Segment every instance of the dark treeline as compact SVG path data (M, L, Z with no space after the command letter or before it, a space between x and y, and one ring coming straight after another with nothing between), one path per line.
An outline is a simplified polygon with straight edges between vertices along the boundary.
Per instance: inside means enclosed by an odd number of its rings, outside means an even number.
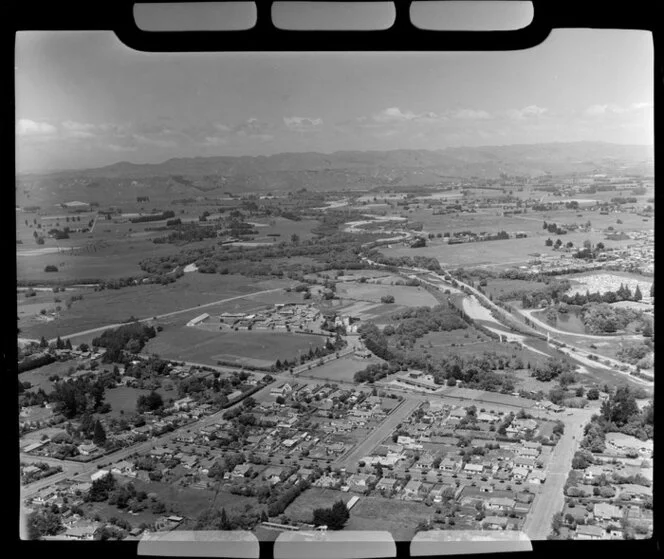
M637 437L643 441L654 436L654 405L653 400L640 411L636 401L636 392L627 385L620 386L602 404L599 415L595 415L584 430L584 438L581 443L582 447L594 452L603 452L605 448L605 437L607 432L620 432Z
M160 214L140 216L139 217L131 218L130 221L132 223L140 223L158 221L173 218L175 217L175 213L171 210L167 210Z
M432 257L419 256L419 255L411 257L409 256L391 257L386 256L379 252L374 250L368 254L368 258L380 264L397 268L399 267L412 268L422 268L437 272L442 272L439 261Z
M121 358L122 352L124 350L134 353L140 352L149 339L153 338L157 335L154 327L137 322L133 322L114 329L104 331L101 336L97 337L92 340L93 347L103 347L107 350L104 356L105 360L109 362L114 362Z
M175 224L176 229L165 236L154 238L152 243L159 244L171 243L171 244L187 242L187 243L200 241L206 239L217 237L217 232L214 227L202 226L196 223Z
M176 267L195 263L201 273L231 274L236 273L252 276L269 275L283 276L288 272L300 271L307 273L337 268L344 269L360 269L365 266L360 257L361 245L368 238L373 239L374 235L356 235L344 233L337 233L332 236L320 239L303 240L296 244L283 242L268 246L250 247L226 246L208 247L186 250L178 254L143 260L140 265L143 270L152 274L161 274ZM316 261L312 264L288 263L278 260L293 257L308 257Z
M387 324L382 333L387 336L393 336L397 347L413 347L417 339L430 332L440 332L467 328L468 324L456 311L452 311L448 305L438 305L432 308L428 307L421 307L408 309L402 312L392 314L391 319L398 324L397 328Z
M509 372L525 367L523 361L514 353L509 357L490 352L485 352L480 355L462 356L455 354L448 355L443 358L434 359L430 357L412 352L405 354L395 352L391 354L391 361L378 365L370 365L365 369L356 373L354 378L356 382L374 382L390 374L413 369L425 371L433 376L435 383L440 385L447 384L454 387L459 379L467 387L510 394L514 389L514 381ZM504 371L503 375L494 371Z

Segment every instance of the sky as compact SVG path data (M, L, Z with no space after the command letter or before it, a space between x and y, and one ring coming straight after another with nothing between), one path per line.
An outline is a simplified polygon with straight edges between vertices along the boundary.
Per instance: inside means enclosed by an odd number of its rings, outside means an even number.
M154 164L173 157L263 155L286 152L355 150L442 149L447 147L589 141L652 145L653 141L653 53L651 33L641 31L575 29L554 31L542 45L522 51L437 53L144 53L127 48L110 32L20 32L16 40L16 160L18 173L96 167L123 161Z

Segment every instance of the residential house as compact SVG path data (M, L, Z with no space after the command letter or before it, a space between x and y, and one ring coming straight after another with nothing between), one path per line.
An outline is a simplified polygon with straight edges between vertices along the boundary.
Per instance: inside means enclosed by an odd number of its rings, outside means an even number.
M492 530L504 530L507 526L508 518L501 516L486 516L482 521L482 526Z
M376 482L375 490L391 493L395 488L398 482L397 478L387 477L383 477Z
M510 512L514 507L516 503L514 499L505 497L492 497L486 502L486 507L488 510L505 512L506 513Z
M518 456L513 460L514 467L518 467L525 468L529 470L533 470L535 468L536 464L535 460L531 458L525 458Z
M403 498L409 500L417 500L421 499L419 494L422 484L420 481L410 480L406 485L403 490Z
M455 457L447 457L440 461L439 469L448 472L458 472L462 465L462 459Z
M597 540L604 539L606 533L604 529L598 526L592 525L578 525L576 529L576 539L581 540Z
M98 447L94 444L82 444L77 447L80 454L84 456L88 456L94 453L98 450Z
M131 477L136 477L136 472L133 463L124 460L114 464L111 468L111 473L115 475L119 475Z
M546 473L542 470L533 470L528 474L527 481L530 483L537 485L544 483L546 479Z
M606 473L605 467L600 465L591 465L584 470L583 476L583 480L587 483L591 483L600 477L601 475Z
M478 475L482 473L485 467L481 464L467 463L466 464L463 470L464 472L465 473L473 475Z
M231 474L233 478L242 478L250 474L253 470L252 464L238 464L234 469Z
M617 506L607 503L601 502L603 503L596 503L593 508L593 513L596 519L602 521L616 520L620 520L623 516L622 512Z
M187 410L196 402L193 398L189 396L180 399L175 401L173 405L177 411Z
M517 481L522 481L526 479L530 472L527 468L518 466L512 469L512 478Z
M63 536L67 539L76 540L93 540L95 535L101 524L100 522L92 522L84 520L78 522L66 530Z
M537 449L526 447L520 447L517 451L518 455L521 457L534 459L538 457L540 453L539 449Z
M347 479L346 482L351 491L355 492L364 493L368 492L368 485L369 475L365 474L354 474Z
M305 468L300 468L298 472L297 473L298 477L306 481L310 480L314 473L315 472L311 469Z
M90 475L90 477L91 481L95 481L102 478L108 474L109 474L109 470L101 469L94 472Z
M293 390L292 386L286 382L274 387L270 389L270 394L274 396L280 396L284 397L291 393Z

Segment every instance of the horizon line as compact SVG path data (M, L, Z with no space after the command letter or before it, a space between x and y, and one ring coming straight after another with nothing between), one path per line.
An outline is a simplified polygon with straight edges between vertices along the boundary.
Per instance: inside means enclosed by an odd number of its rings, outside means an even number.
M524 143L500 144L485 144L476 146L458 145L435 149L419 148L397 148L385 150L376 149L354 150L337 150L329 152L321 151L281 151L266 155L231 155L179 156L171 157L155 162L138 162L126 160L120 160L94 167L66 168L55 168L49 169L16 171L16 176L27 175L45 175L59 173L94 171L123 164L139 166L157 166L174 160L209 159L220 157L235 158L268 158L283 155L309 154L324 155L332 155L346 153L390 153L399 151L440 152L452 149L475 149L494 148L564 144L599 144L621 146L648 147L654 148L654 142L645 144L608 142L601 140L577 140L575 141L559 141Z

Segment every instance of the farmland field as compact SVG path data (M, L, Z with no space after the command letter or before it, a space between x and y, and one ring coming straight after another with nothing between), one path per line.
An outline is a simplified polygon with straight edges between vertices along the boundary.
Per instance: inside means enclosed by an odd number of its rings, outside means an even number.
M443 268L483 266L490 268L502 268L525 264L533 258L530 254L539 253L550 254L552 249L545 246L546 239L556 237L542 231L535 236L518 239L478 242L449 245L438 239L429 242L428 246L415 249L402 245L396 244L389 248L380 249L385 256L413 256L417 255L437 258ZM619 248L634 244L633 240L617 241L606 241L604 233L596 231L588 233L569 233L563 237L566 243L572 241L575 246L581 246L585 240L589 240L593 243L602 242L608 247ZM467 227L463 230L472 230L479 232L478 228ZM537 220L541 228L541 221Z
M119 290L85 291L82 300L74 302L70 309L63 308L55 321L45 323L29 317L23 317L19 323L23 337L38 338L42 336L52 338L127 320L131 316L138 318L146 318L210 302L266 289L253 284L251 279L237 275L222 276L194 273L187 274L175 283L164 285L152 284L128 287ZM70 295L66 292L57 294L63 301Z
M307 352L310 347L322 346L326 337L303 334L293 334L281 332L249 331L236 331L212 332L194 328L166 329L144 347L146 352L154 353L164 358L186 361L214 364L219 360L235 360L240 364L244 363L265 366L271 365L278 359L296 359L299 351Z
M418 287L398 286L354 283L343 283L337 285L337 296L342 299L351 299L379 303L382 296L394 295L396 305L417 306L433 306L437 304L436 300L429 292L422 288Z

